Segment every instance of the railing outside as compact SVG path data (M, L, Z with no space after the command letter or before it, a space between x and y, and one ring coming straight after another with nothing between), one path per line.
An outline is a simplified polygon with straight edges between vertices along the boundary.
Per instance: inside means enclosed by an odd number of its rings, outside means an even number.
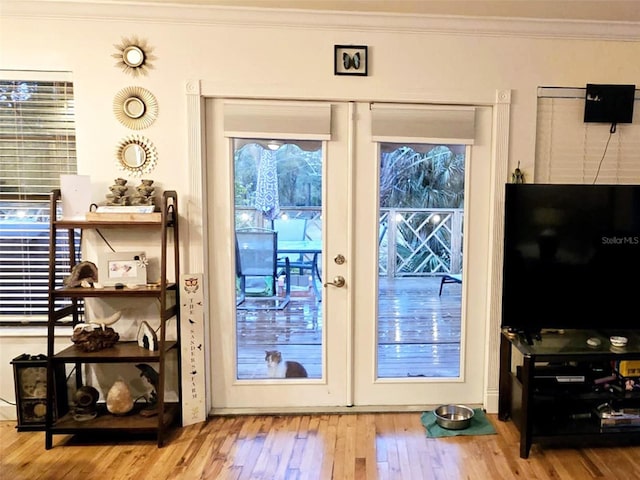
M462 269L463 223L463 209L438 209L383 208L380 212L379 231L379 276L393 277L437 276L450 273L460 273ZM290 218L307 218L306 237L311 240L322 240L322 211L317 207L281 207L281 215L286 215ZM272 222L255 209L236 207L236 229L253 226L270 228Z
M416 276L431 276L450 273L460 273L462 269L462 251L463 209L427 209L393 208L391 209L381 209L379 245L379 269L380 275L391 277Z

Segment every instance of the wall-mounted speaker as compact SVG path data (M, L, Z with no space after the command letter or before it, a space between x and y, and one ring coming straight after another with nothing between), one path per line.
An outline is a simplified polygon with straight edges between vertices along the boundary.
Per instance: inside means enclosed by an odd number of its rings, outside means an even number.
M584 122L591 123L608 123L612 124L627 123L631 123L633 118L634 101L635 93L635 85L593 84L587 84L586 88L584 118Z

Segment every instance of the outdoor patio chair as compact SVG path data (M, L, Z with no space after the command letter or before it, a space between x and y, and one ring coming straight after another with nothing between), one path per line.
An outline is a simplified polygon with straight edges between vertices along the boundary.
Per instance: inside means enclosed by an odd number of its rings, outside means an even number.
M290 267L288 258L278 259L277 254L277 232L263 229L245 229L236 231L236 272L239 282L238 289L237 308L245 310L254 309L284 309L290 301L291 281ZM279 280L282 276L285 285L280 285ZM283 293L279 292L281 288L285 289Z
M278 234L278 240L285 241L302 241L306 240L306 234L307 220L303 218L278 218L273 220L273 228ZM313 259L307 258L302 254L298 255L287 255L292 269L298 269L300 275L304 275L306 270L313 274ZM280 259L280 267L284 267L284 254Z
M439 292L439 296L441 296L444 284L451 283L456 283L461 284L462 282L462 275L461 273L459 274L444 274L441 278L441 280Z

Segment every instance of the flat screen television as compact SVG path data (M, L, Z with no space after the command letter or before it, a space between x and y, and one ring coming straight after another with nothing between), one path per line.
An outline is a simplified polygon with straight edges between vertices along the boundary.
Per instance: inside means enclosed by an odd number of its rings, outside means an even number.
M587 83L585 97L584 122L589 123L593 122L598 123L610 123L614 124L623 123L632 123L635 97L635 85L588 84Z
M504 251L501 327L528 334L536 334L543 329L595 329L606 333L640 328L640 185L507 184L505 195Z

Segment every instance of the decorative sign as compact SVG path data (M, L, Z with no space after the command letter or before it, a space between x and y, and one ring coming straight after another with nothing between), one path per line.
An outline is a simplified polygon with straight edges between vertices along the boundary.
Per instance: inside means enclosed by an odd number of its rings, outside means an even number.
M62 205L62 215L65 220L85 220L86 211L88 213L91 203L91 185L90 176L86 175L70 175L62 174L60 178Z
M205 421L207 417L205 398L205 369L204 346L203 274L182 274L180 281L180 304L182 385L182 422L183 426Z

